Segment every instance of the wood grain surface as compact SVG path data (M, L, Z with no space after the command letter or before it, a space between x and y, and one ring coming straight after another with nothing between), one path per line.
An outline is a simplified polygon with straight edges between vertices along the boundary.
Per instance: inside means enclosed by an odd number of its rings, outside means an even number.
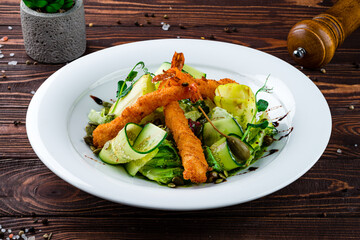
M140 40L181 37L198 39L202 37L248 46L271 54L295 66L311 78L325 96L332 114L333 128L329 144L319 161L302 177L288 186L270 195L248 203L214 210L183 212L149 210L117 204L92 196L66 183L50 171L38 158L32 149L27 138L25 125L27 108L33 94L48 77L65 64L35 64L25 53L21 30L18 0L1 0L0 5L0 38L7 35L9 39L0 49L6 57L0 59L0 70L5 70L6 77L0 77L0 225L17 233L23 227L36 227L35 239L41 239L44 233L53 233L52 239L359 239L360 233L360 35L359 29L349 36L336 52L332 61L325 67L326 74L317 70L302 69L294 64L287 52L286 37L291 27L299 21L311 18L332 6L335 1L323 0L255 0L251 1L185 0L144 0L128 1L106 0L85 0L86 23L93 23L93 27L87 27L87 54L109 47ZM171 24L169 32L161 30L161 21ZM229 34L223 30L227 27L234 27L238 30ZM12 60L19 62L15 67L7 64ZM40 223L45 217L49 220L48 226ZM145 17L145 13L154 13L156 17ZM135 21L142 23L143 27L136 26ZM179 28L181 23L186 29ZM164 19L165 13L170 18ZM11 52L16 56L10 57ZM27 66L26 61L32 62Z

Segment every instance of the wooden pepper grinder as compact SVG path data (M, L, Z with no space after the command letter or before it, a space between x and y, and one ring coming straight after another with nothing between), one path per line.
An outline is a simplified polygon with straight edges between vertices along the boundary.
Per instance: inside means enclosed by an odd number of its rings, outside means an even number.
M325 65L330 62L336 50L343 42L348 35L349 35L360 26L360 0L339 0L336 4L325 12L317 16L310 20L304 20L294 25L290 31L288 37L288 51L298 65L310 68L317 68Z

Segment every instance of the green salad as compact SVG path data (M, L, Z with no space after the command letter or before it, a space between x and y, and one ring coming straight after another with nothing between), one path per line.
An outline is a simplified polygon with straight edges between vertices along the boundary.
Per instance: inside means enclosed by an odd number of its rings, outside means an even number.
M146 179L171 187L194 184L189 180L183 177L184 168L179 150L171 132L166 125L163 107L158 108L139 122L135 123L129 122L119 131L115 137L108 141L100 148L93 145L93 132L99 125L111 122L122 114L128 107L133 105L141 97L158 89L159 83L152 83L152 78L171 68L171 63L164 62L154 74L149 73L144 63L140 62L131 70L126 79L118 82L116 99L114 103L105 102L93 96L91 97L103 107L97 110L91 109L88 115L89 122L85 129L86 131L85 141L96 155L105 163L124 166L129 175ZM206 176L206 183L218 183L225 182L227 177L234 175L240 170L246 169L262 156L266 150L274 141L274 137L278 132L267 114L268 102L257 97L259 93L272 91L266 86L267 78L265 84L254 93L248 86L236 83L230 83L218 86L215 91L215 95L213 99L206 98L193 102L189 99L183 99L178 102L188 122L188 126L201 143L206 161L209 167ZM205 78L206 74L185 64L181 70L197 79ZM242 144L240 148L230 140L229 136ZM242 154L243 150L247 154Z

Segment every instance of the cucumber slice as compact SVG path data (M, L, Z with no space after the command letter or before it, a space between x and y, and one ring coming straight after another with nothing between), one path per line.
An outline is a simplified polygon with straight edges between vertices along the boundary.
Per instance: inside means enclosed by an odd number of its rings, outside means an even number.
M213 122L214 125L222 132L227 135L231 133L241 136L243 135L241 128L237 122L234 118L224 118L226 119L221 119L214 121ZM203 137L205 145L210 146L211 146L220 139L223 137L213 128L209 122L208 122L204 124L203 133Z
M188 65L184 64L182 71L191 75L192 76L197 79L204 77L206 77L206 74ZM164 62L160 67L154 74L156 75L161 74L165 71L171 68L171 63L167 62Z
M226 140L227 139L223 137L218 141L211 146L210 149L215 159L222 169L223 169L227 171L233 170L233 169L242 167L242 168L246 167L246 161L241 161L236 158L231 152Z
M125 168L127 171L131 176L135 176L140 169L148 162L158 153L159 149L157 148L148 154L144 157L140 159L126 163L125 166Z
M140 160L144 158L158 148L158 147L166 137L167 134L166 131L150 123L143 128L136 124L132 123L128 123L118 134L115 138L109 141L101 151L99 155L101 159L105 162L113 164L125 163L130 162L136 160ZM146 160L144 164L154 156L150 158Z
M107 142L102 149L99 154L100 159L105 162L109 164L119 164L119 160L116 156L112 150L111 144L112 142L111 140Z

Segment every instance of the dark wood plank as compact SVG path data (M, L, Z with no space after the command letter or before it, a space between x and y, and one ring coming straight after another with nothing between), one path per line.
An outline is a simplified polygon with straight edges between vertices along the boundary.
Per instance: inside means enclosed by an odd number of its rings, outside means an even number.
M88 218L81 217L53 218L49 218L49 225L44 227L41 223L41 216L39 223L33 223L35 218L0 218L0 224L7 229L11 228L14 233L18 233L22 227L28 228L32 226L36 229L36 234L28 234L28 236L36 236L36 239L42 239L43 234L53 233L53 239L85 239L89 240L94 239L182 239L357 239L360 234L359 226L360 220L352 218L271 218L223 217L222 218L209 216L195 219L187 217L176 216L170 217L154 218L150 216L142 217L110 217Z

